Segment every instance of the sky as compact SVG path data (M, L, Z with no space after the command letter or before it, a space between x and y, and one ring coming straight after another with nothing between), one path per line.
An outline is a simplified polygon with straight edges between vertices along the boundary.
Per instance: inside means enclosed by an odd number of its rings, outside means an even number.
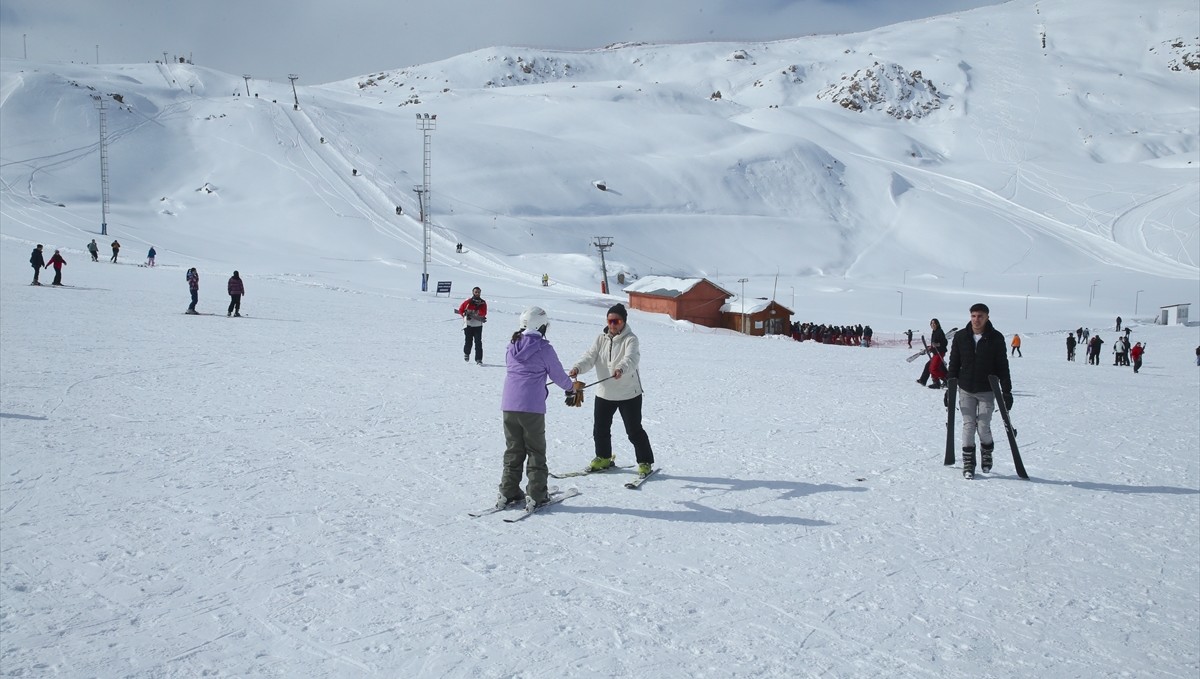
M479 3L469 0L422 3L367 0L345 3L316 0L302 3L274 0L250 2L166 3L155 0L1 0L0 9L0 55L42 61L133 63L190 55L194 63L234 74L249 74L261 79L284 81L288 74L298 74L308 85L346 79L376 71L432 62L486 47L502 45L575 50L596 48L617 42L679 42L787 39L816 33L857 32L899 22L997 4L996 0L923 0L903 3L890 0L675 0L560 3L549 0L529 0L518 3Z

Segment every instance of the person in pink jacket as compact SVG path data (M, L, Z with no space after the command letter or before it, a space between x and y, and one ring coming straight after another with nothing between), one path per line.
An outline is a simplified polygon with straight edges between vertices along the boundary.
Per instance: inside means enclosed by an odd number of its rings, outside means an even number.
M531 306L522 313L519 330L514 333L506 351L506 376L503 388L501 405L506 446L497 508L525 500L535 506L549 501L545 427L546 400L549 394L546 382L548 378L565 391L571 405L578 403L574 383L567 375L553 347L545 337L549 324L548 316L541 307ZM523 466L529 477L525 494L520 491Z

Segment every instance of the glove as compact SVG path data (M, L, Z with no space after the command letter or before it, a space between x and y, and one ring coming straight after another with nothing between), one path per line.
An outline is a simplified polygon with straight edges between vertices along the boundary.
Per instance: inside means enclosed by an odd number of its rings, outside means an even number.
M943 395L943 404L947 409L951 407L950 400L950 394L949 390L946 390Z
M1011 392L1002 392L1002 399L1005 406L1005 409L1010 411L1012 409L1013 401L1013 396Z
M564 401L566 406L571 407L582 407L584 399L584 394L582 390L574 390L570 391L565 391L565 397Z

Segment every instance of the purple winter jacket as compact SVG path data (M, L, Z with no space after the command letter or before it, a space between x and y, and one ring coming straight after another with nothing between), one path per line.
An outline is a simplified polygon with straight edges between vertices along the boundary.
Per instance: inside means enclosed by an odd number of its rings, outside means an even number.
M539 332L530 330L522 334L517 342L509 344L506 353L507 374L504 384L501 405L503 411L538 413L545 414L546 402L549 392L545 382L548 376L565 391L573 390L573 382L567 375L553 347Z

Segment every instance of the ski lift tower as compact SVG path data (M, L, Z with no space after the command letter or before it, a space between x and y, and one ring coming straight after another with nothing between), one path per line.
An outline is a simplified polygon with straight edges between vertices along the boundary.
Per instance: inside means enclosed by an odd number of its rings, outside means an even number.
M430 210L429 206L431 163L431 134L436 128L437 114L417 113L417 128L423 132L423 184L415 189L420 199L424 246L421 288L422 292L426 292L428 288L428 265L431 261L431 233Z
M100 234L107 235L107 218L109 207L109 186L106 113L105 102L102 96L92 95L99 114L99 144L102 218Z
M298 111L299 108L298 103L298 96L295 87L295 81L300 77L295 74L289 74L288 77L291 82L294 98L294 110Z

